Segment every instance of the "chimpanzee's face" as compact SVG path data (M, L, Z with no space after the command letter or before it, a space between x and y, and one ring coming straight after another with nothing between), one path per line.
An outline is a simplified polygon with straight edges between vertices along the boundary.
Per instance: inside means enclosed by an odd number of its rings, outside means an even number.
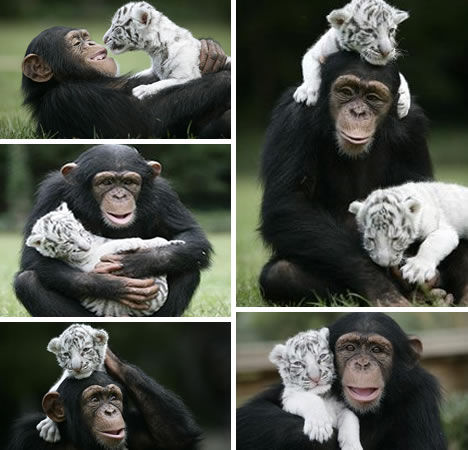
M87 30L82 29L80 30L72 30L65 35L66 47L75 58L82 64L107 75L114 76L117 74L117 65L113 58L108 57L106 48L103 46L98 44L92 40Z

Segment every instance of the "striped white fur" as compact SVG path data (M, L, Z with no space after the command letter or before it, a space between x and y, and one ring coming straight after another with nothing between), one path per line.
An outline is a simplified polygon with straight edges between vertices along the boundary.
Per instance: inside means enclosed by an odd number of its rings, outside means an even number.
M294 94L295 101L299 103L305 102L308 106L316 104L321 83L320 66L326 57L340 50L357 51L368 63L375 65L384 65L398 56L395 37L398 25L410 16L407 12L396 9L382 0L353 0L341 9L333 10L327 17L330 27L326 33L307 51L302 60L303 83L296 90ZM400 73L400 81L398 105L398 114L400 118L405 117L408 113L411 101L409 89L406 79Z
M333 433L333 428L338 428L338 440L342 450L362 450L359 434L359 422L357 416L329 393L335 374L333 355L330 350L328 341L329 331L327 327L319 330L311 330L299 333L282 344L276 345L270 354L270 361L277 366L283 382L284 388L282 397L283 409L287 412L304 417L304 432L310 439L320 442L328 441Z
M112 20L111 26L104 36L104 43L116 54L131 50L143 50L152 58L152 68L137 75L143 76L153 73L161 80L152 84L136 86L133 90L133 95L141 99L147 96L153 95L165 88L183 83L201 77L201 72L199 67L201 42L193 37L190 31L178 26L151 5L145 2L132 2L126 4L117 10ZM230 63L229 58L226 64Z
M96 329L84 324L74 324L70 326L58 337L52 338L47 347L48 351L55 354L59 365L63 370L62 376L49 390L49 392L54 392L66 378L71 377L80 379L89 377L94 371L105 371L105 367L104 362L106 354L108 342L108 335L106 331L101 329ZM48 442L54 443L60 441L60 433L57 424L47 417L36 426L41 438Z
M436 275L436 269L440 262L456 248L460 238L468 238L468 188L459 185L436 182L417 182L374 191L363 201L355 201L350 204L349 211L356 215L356 221L363 238L363 245L374 262L384 267L401 265L402 276L411 283L422 283L431 279ZM414 257L406 258L405 252L414 241L422 241L417 253Z
M168 241L164 238L142 239L138 238L118 239L109 239L89 233L68 208L67 203L62 203L59 207L37 220L33 227L30 235L26 241L26 245L34 248L44 256L59 259L79 269L90 273L100 261L102 256L144 249L148 249L171 245L182 245L186 242L176 240ZM145 310L136 310L113 300L97 299L84 299L81 304L98 316L148 316L153 314L163 306L168 296L168 286L166 276L162 275L154 278L158 288L157 296L148 303L149 308Z

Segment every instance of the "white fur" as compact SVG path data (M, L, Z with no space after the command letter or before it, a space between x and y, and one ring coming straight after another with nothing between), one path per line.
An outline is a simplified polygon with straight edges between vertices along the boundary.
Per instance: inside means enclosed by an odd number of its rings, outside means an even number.
M315 105L318 99L321 82L321 65L328 56L341 50L351 50L358 51L370 64L383 65L396 57L397 53L388 35L388 31L384 27L374 30L378 36L380 46L385 46L390 52L386 58L376 57L375 52L364 52L365 46L350 46L343 34L343 29L352 17L358 21L362 20L360 8L366 3L361 0L353 0L344 7L331 12L327 17L331 27L319 39L305 54L302 60L303 83L298 87L293 95L295 101L299 103L305 102L307 106ZM399 118L405 117L408 113L411 103L411 98L408 83L401 73L400 75L399 95L397 109ZM396 25L408 17L406 12L396 10L380 0L369 0L369 2L384 4L393 12Z
M104 36L104 41L115 54L137 49L143 50L151 57L152 63L151 71L161 80L152 84L136 86L133 90L133 95L141 99L155 94L168 87L184 83L190 80L200 78L201 72L199 67L201 43L187 30L177 25L151 5L145 2L129 3L120 8L114 16L111 27ZM136 37L130 41L119 29L130 20L130 22L126 27ZM136 75L141 76L148 75L148 70ZM123 45L126 41L126 46L117 49L115 46Z
M440 262L456 248L460 238L468 238L468 188L459 185L436 182L420 182L405 184L383 190L375 191L363 202L353 202L350 206L350 211L355 214L359 229L364 232L369 229L367 209L377 195L393 194L401 210L400 214L406 214L406 219L411 225L412 237L407 242L406 248L417 239L422 241L416 256L407 258L401 268L402 277L412 283L422 283L431 279L436 275L436 269ZM395 252L389 234L380 232L375 240L375 254L374 261L381 265L387 265ZM373 208L379 208L378 203L374 203Z

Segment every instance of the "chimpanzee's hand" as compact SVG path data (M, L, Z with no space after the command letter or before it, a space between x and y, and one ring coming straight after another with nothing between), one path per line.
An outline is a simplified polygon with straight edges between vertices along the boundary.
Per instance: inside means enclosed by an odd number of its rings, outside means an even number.
M106 273L119 276L124 276L132 278L143 278L155 275L154 268L156 263L154 250L141 250L133 253L106 255L101 258L101 262L96 265L94 270L98 273ZM162 257L163 252L162 249L158 249L158 257ZM169 246L165 248L170 252Z
M204 73L208 73L217 72L222 69L223 69L226 63L227 56L221 46L215 41L211 40L201 39L200 62L199 66L200 70Z
M156 297L159 287L157 286L152 278L146 279L140 279L114 275L112 274L103 275L109 280L115 281L116 286L115 291L114 300L133 309L140 310L145 310L149 309L149 302ZM103 273L98 271L95 269L96 272Z

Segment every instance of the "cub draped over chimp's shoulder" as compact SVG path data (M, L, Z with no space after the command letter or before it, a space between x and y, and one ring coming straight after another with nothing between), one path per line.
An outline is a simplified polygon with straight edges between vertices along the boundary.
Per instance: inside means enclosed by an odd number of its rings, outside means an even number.
M347 407L357 415L359 422L361 445L366 450L448 450L440 419L440 388L436 379L420 366L419 357L422 351L421 341L415 337L406 335L394 320L382 313L352 313L342 317L330 326L329 344L334 354L337 377L331 391L336 398L341 398ZM284 386L280 383L254 397L237 411L237 450L269 450L273 449L302 450L339 450L336 434L324 443L313 441L304 433L304 418L283 411L281 398Z
M378 67L370 65L352 52L339 52L329 56L322 66L322 80L317 106L308 107L293 100L291 90L287 91L275 109L268 129L263 153L261 174L264 188L261 212L261 235L273 252L270 261L264 266L260 279L261 290L267 300L277 303L297 303L305 299L329 298L331 294L357 293L375 305L409 305L396 280L383 269L374 264L363 249L353 216L347 210L353 200L364 198L375 189L411 181L431 179L433 175L426 139L426 119L420 108L413 102L408 115L400 120L397 114L397 98L400 79L397 66L393 63ZM460 298L467 287L468 262L466 244L461 244L440 267L444 289Z
M43 181L38 192L36 202L25 227L25 239L30 233L31 229L38 218L55 209L65 201L75 216L89 232L111 239L137 237L144 239L159 237L184 241L185 245L154 248L150 250L139 250L131 254L110 255L91 272L83 272L57 259L47 258L32 248L23 246L20 271L15 277L15 290L18 297L30 313L35 316L86 316L93 315L78 301L87 298L96 298L116 301L136 309L148 308L147 302L156 296L158 288L154 281L155 276L166 274L169 292L166 302L154 315L163 316L179 316L185 310L200 280L200 270L207 267L210 261L211 247L203 231L166 181L159 176L161 165L155 161L145 161L135 148L121 145L100 145L87 150L72 163L65 164L60 171L53 172Z

